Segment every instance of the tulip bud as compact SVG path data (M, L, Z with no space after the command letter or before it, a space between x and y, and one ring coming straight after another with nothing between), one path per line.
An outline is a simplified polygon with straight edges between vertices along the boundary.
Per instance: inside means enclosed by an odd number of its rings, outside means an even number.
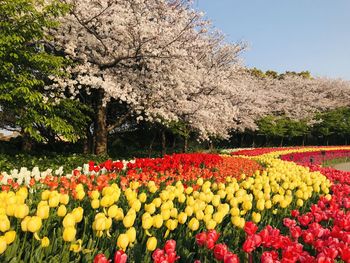
M49 217L49 213L50 207L48 206L42 206L38 207L36 214L36 215L42 219L47 219Z
M82 207L78 207L74 209L73 208L72 214L74 217L76 223L77 223L81 222L83 217L83 213L84 211Z
M147 246L147 250L152 251L154 251L156 249L157 245L157 239L154 237L149 237L147 241L146 248Z
M183 212L181 212L178 217L178 220L180 224L184 224L187 220L187 214Z
M126 232L126 233L129 239L129 242L132 243L136 240L136 231L134 227L129 228Z
M59 204L60 196L58 195L54 195L56 196L53 196L49 198L49 202L48 202L50 207L57 207Z
M57 211L57 215L60 217L64 217L66 215L67 211L66 207L64 206L66 205L60 205L60 206Z
M198 230L199 226L199 222L196 218L192 218L189 222L188 227L193 231L194 231Z
M19 205L15 211L15 217L21 219L22 219L28 215L29 213L29 208L26 204L23 204Z
M0 254L3 254L7 248L7 244L5 238L6 237L1 236L0 239Z
M48 237L43 237L41 241L41 246L44 247L48 247L50 245L50 241Z
M59 202L62 204L67 205L69 202L69 195L67 194L61 194L59 198Z
M74 241L76 234L76 230L75 228L70 226L71 227L68 227L64 228L63 235L63 240L67 242L71 242Z
M13 240L14 242L16 236L16 232L14 231L9 231L5 233L4 237L7 244L8 245L12 243L13 243Z
M69 213L64 217L63 221L63 225L65 228L68 227L74 227L76 222L75 223L75 218L73 214L71 213Z
M163 225L163 218L162 216L158 214L159 215L155 215L153 218L153 226L158 229Z
M28 223L31 218L30 216L26 216L21 222L21 228L23 232L24 232L28 231L28 226L27 228Z
M117 240L117 246L123 250L124 252L129 244L129 238L127 234L120 234Z
M41 227L42 225L42 220L41 218L37 216L32 216L34 217L31 217L27 224L27 227L28 231L32 232L33 233L37 232Z

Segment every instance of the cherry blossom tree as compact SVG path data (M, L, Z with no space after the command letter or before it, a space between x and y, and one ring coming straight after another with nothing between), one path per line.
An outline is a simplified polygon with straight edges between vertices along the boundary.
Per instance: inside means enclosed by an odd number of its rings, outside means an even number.
M79 98L92 103L96 108L94 131L96 139L96 154L107 153L107 134L123 123L126 119L131 117L142 120L170 125L175 122L182 122L187 130L194 130L202 140L215 136L228 137L228 131L234 123L234 118L237 114L237 109L232 100L239 88L234 81L239 65L238 55L245 47L240 44L226 44L222 35L212 30L209 22L203 18L202 14L192 9L190 1L142 0L122 0L118 1L106 0L66 0L72 7L71 13L62 18L60 30L51 32L55 39L54 44L57 50L63 51L74 63L68 70L72 77L68 79L55 79L56 83L52 86L55 90L61 89L63 94L70 93L72 98ZM114 122L107 123L107 116L111 103L119 103L120 110L114 113Z
M350 82L339 79L322 78L318 77L313 78L308 75L302 74L283 74L278 77L273 77L260 74L256 74L256 71L245 71L241 74L245 76L238 79L242 88L241 96L236 101L239 112L235 128L240 131L249 130L253 131L257 129L256 122L263 117L268 115L281 116L285 116L293 120L305 120L311 125L315 120L316 114L323 111L340 107L350 107Z

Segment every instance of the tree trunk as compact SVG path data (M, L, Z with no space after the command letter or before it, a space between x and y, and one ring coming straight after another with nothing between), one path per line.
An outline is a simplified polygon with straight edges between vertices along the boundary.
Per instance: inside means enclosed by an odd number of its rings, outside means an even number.
M148 151L148 156L150 159L152 151L154 142L156 137L156 135L155 133L150 143Z
M83 141L83 153L86 154L91 154L92 152L92 135L90 130L90 126L89 124L86 128L86 136Z
M284 137L281 137L280 143L280 147L284 146L283 145L283 143Z
M95 154L98 155L106 155L107 153L107 145L108 133L106 120L107 116L107 111L106 106L103 105L104 90L99 90L98 97L97 112L97 116L95 130Z
M161 132L161 154L162 156L166 154L166 134L164 128Z
M213 152L214 148L214 145L212 141L210 141L209 144L209 151L212 152Z
M31 151L32 150L33 142L30 136L27 132L24 132L22 135L22 151L26 152L27 153Z
M172 153L173 152L175 151L176 143L176 136L173 135L172 149Z
M185 153L187 153L188 149L188 136L184 136L184 140L183 151Z
M244 133L242 133L240 134L240 138L239 147L242 148L243 147L244 139Z

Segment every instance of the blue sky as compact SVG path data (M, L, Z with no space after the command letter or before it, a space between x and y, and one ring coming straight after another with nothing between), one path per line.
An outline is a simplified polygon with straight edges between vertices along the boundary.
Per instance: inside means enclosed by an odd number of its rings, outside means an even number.
M228 40L234 42L242 40L248 43L249 48L243 56L246 66L255 67L265 70L271 69L280 72L309 70L312 74L317 76L338 77L350 80L350 0L194 0L196 9L204 11L215 27L220 29L227 36Z

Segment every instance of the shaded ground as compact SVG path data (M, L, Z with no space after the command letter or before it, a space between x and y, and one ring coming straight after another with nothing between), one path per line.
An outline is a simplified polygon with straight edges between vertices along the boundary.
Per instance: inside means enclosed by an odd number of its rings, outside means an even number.
M346 171L350 171L350 162L345 162L347 163L341 163L333 165L332 167L338 170Z

